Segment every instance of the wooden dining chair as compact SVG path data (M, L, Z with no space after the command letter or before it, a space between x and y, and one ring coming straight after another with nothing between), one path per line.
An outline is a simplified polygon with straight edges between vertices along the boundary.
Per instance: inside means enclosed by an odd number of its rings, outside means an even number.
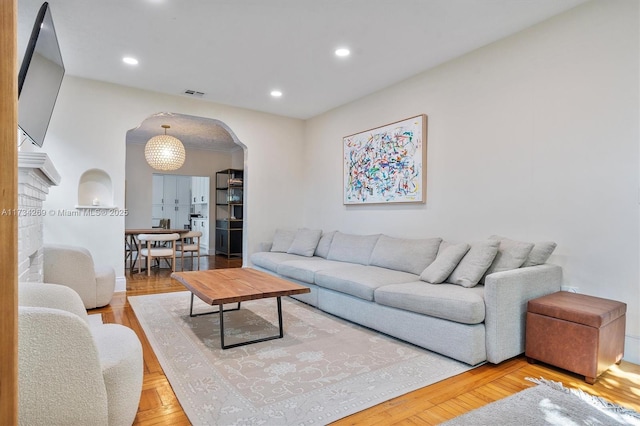
M175 242L180 239L180 234L176 233L169 234L138 234L138 240L142 244L139 253L138 273L141 273L142 258L146 258L146 265L147 275L150 276L151 265L154 258L159 259L163 258L168 261L171 257L171 265L172 271L175 271L176 246ZM156 245L156 243L161 243Z
M197 259L197 270L201 269L200 268L200 239L203 233L199 231L190 231L181 235L183 236L181 238L177 243L176 251L180 251L181 263L181 270L184 271L184 265L185 253L190 253L191 263L191 270L195 269L194 268L194 257L198 258Z

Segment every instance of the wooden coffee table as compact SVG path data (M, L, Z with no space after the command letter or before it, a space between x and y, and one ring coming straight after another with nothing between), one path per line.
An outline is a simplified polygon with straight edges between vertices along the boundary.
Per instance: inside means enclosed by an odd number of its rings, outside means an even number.
M257 270L249 268L232 268L201 271L177 272L172 273L171 277L183 284L191 293L190 317L218 313L220 317L220 336L222 349L226 349L284 337L281 301L281 297L297 294L309 293L311 289ZM223 313L240 309L240 302L268 298L277 297L277 304L279 328L278 335L228 345L224 344L224 324ZM217 311L194 314L193 309L194 295L209 305L218 305ZM237 308L224 310L222 305L237 302Z

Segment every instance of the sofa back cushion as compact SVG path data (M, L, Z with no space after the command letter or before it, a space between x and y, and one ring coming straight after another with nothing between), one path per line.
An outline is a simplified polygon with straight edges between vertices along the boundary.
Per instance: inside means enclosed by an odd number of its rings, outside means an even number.
M442 238L416 239L393 238L382 234L377 241L368 264L389 269L412 273L418 275L435 260Z
M326 259L360 264L364 265L368 265L371 254L376 243L381 234L369 235L360 235L346 234L336 231L331 242L331 246Z

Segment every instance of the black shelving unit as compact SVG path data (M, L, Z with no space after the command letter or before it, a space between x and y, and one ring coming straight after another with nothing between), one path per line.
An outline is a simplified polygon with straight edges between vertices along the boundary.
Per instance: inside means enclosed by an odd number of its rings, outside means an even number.
M243 207L244 181L243 170L235 169L227 169L216 172L216 212L215 241L215 253L225 255L229 258L242 256L243 226Z

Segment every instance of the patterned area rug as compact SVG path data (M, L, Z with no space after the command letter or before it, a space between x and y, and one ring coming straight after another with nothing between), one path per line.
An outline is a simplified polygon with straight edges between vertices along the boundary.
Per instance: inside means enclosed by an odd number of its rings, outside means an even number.
M440 426L464 426L471 425L475 426L504 425L531 426L576 426L580 425L591 426L640 426L640 414L631 409L619 406L599 397L587 393L579 389L567 388L560 383L542 378L537 379L525 378L539 385L520 392L467 413L442 424Z
M293 299L283 298L284 338L224 350L220 350L219 319L217 314L189 318L190 292L179 292L129 297L129 301L149 340L186 414L194 425L323 425L395 397L469 370L470 366L397 340L327 314ZM278 334L276 299L242 302L242 310L224 313L226 344ZM213 309L196 299L193 311L204 312Z

